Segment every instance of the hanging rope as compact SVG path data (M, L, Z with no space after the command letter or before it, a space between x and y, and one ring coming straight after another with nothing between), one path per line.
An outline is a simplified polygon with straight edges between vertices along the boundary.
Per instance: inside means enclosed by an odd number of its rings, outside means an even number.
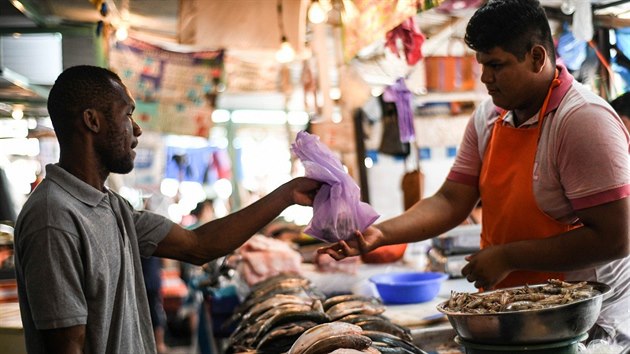
M277 4L278 24L281 37L281 43L287 41L287 38L285 32L283 20L283 6L282 4L283 0L277 0Z
M595 51L595 53L602 65L606 70L609 76L610 80L614 80L614 73L609 63L600 51L592 40L589 40L588 43L591 48ZM608 86L612 86L613 90L613 92L609 92L609 88L607 86L606 88L607 95L606 99L610 101L611 98L616 96L614 90L615 90L614 85L608 85Z

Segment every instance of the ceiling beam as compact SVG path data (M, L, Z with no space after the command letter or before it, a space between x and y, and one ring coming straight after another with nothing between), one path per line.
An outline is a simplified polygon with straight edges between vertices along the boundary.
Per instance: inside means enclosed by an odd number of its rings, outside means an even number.
M622 5L626 3L630 2L630 0L617 0L612 2L604 3L594 3L591 5L593 11L609 8L615 6Z
M630 27L630 19L626 19L616 16L609 14L604 15L593 15L593 24L595 27L612 28L619 28ZM549 19L557 20L558 21L572 23L573 21L573 16L564 14L559 8L549 7L545 7L545 11ZM630 0L621 0L617 3L625 3L630 2Z
M82 25L70 26L35 27L0 27L0 35L12 35L16 33L23 34L55 33L59 33L69 35L91 35L95 34L96 26L92 25L80 24Z
M44 99L48 97L50 90L44 86L34 84L30 83L30 80L24 76L6 67L2 67L0 70L0 76L4 79L13 84L24 89L32 92Z

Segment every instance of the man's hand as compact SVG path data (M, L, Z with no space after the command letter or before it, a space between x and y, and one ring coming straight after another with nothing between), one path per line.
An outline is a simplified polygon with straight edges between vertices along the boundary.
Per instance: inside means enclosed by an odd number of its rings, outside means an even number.
M320 248L316 251L321 254L325 253L337 260L340 260L347 257L364 254L380 246L384 237L383 233L376 227L370 226L362 234L359 230L355 231L355 238L347 241L342 240L338 242Z
M502 280L513 270L509 262L502 251L502 246L491 246L466 257L465 259L469 262L462 270L462 275L477 288L490 289Z
M293 203L305 206L311 206L316 195L322 183L318 181L309 178L303 177L299 177L294 179L287 184L291 189L292 191L291 195Z

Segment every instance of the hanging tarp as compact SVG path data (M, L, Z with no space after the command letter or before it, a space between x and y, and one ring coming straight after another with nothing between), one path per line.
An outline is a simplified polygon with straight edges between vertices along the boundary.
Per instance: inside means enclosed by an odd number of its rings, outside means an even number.
M343 44L344 60L348 62L363 48L381 39L385 39L386 33L398 26L410 17L415 16L418 11L417 1L408 0L394 1L370 0L342 0L344 6L341 14L343 27Z
M587 55L587 42L581 39L575 37L568 24L569 23L563 23L563 30L558 40L557 51L567 68L572 71L579 70L586 59Z
M267 50L273 53L279 48L283 33L297 53L302 53L306 39L306 14L311 0L205 0L203 1L180 1L179 22L179 43L193 45L206 48L225 48L229 50Z
M129 37L126 41L115 42L110 49L110 66L113 71L117 72L131 92L136 102L135 118L142 129L167 133L208 137L211 126L212 100L224 86L224 71L223 67L224 55L223 50L183 53L170 51Z
M201 147L197 148L188 148L167 146L166 153L165 178L170 178L180 181L191 181L203 184L212 184L220 179L227 179L231 178L231 163L226 151L212 146Z

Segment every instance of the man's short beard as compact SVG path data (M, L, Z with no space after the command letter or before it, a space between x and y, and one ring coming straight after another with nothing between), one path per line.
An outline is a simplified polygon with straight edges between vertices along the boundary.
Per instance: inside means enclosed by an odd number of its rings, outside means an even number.
M127 174L131 172L133 170L134 166L133 160L129 159L125 159L121 160L118 160L114 162L109 164L108 168L110 172L114 173L123 174Z

